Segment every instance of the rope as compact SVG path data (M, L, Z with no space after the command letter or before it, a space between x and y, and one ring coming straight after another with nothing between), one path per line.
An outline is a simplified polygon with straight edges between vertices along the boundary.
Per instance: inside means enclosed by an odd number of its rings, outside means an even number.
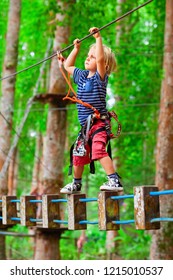
M162 217L158 218L154 218L150 220L151 223L158 222L173 222L173 218L165 217Z
M165 190L161 191L151 192L150 193L151 196L155 196L166 195L173 194L173 190Z
M132 13L145 6L153 1L154 0L149 0L143 4L129 11L123 15L114 20L98 29L97 32L102 30L115 23L119 21ZM48 57L36 63L21 70L17 72L15 72L7 76L0 78L0 81L6 79L10 78L25 71L34 67L52 58L57 55L57 52L54 53ZM81 42L92 36L92 35L96 33L96 32L97 31L93 32L80 39L79 38L79 42ZM73 44L70 45L66 47L61 50L60 49L60 53L62 53L67 50L73 47L75 45Z

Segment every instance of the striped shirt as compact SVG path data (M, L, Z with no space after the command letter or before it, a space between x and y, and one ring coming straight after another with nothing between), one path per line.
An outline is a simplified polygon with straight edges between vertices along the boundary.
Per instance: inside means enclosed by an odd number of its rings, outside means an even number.
M108 77L106 74L104 81L103 79L102 81L97 71L92 77L88 78L87 77L90 71L86 70L82 70L78 68L75 68L73 75L74 82L78 85L77 93L77 97L84 102L88 103L94 107L99 111L99 113L103 114L107 113L106 104L106 89L108 81ZM82 126L85 124L87 117L91 114L93 114L93 110L82 105L77 103L78 115L78 117L79 121Z

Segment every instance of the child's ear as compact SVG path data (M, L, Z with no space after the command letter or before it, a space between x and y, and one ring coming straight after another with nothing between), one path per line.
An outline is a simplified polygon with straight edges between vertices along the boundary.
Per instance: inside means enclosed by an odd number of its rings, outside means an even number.
M109 67L109 65L106 65L106 70L108 73Z

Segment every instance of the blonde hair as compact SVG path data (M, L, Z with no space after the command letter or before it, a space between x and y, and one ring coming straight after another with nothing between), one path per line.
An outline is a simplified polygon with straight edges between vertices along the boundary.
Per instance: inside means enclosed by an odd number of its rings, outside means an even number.
M111 49L112 48L107 47L109 46L103 45L105 59L106 71L108 75L109 75L116 70L116 67L117 65L115 56ZM96 44L92 44L90 47L90 49L93 48L97 47L96 46Z

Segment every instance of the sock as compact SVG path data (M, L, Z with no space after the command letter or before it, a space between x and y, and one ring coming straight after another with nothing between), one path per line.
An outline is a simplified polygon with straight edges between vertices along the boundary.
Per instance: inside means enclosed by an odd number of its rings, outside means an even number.
M107 176L111 179L112 179L116 180L117 178L117 177L116 173L114 173Z
M74 178L74 183L79 184L80 183L81 185L82 181L82 178L78 179Z

